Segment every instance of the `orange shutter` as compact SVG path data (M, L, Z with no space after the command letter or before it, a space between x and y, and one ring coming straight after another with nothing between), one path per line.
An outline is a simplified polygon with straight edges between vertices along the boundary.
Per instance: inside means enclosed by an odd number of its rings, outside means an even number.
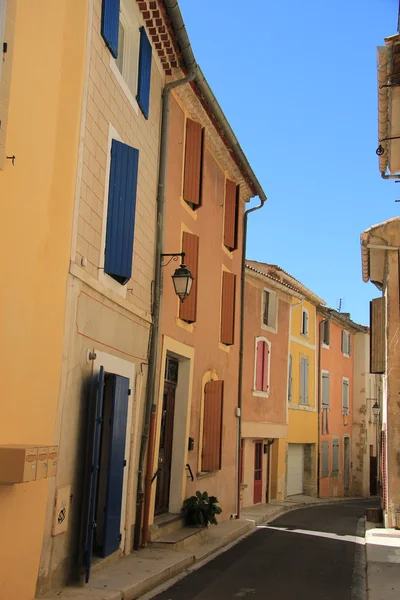
M197 303L198 262L199 236L184 232L182 242L182 251L185 252L185 257L184 261L186 265L190 270L194 279L191 291L189 295L180 305L179 317L184 320L190 323L196 321Z
M185 160L184 171L184 176L183 197L185 201L195 205L200 205L201 199L201 181L202 171L203 149L203 144L204 140L203 129L200 124L187 118L186 127Z
M223 272L222 289L221 323L221 342L228 345L232 345L234 342L234 330L235 308L235 298L236 276L233 274L225 271Z
M204 404L203 427L202 462L202 471L212 471L221 469L222 430L223 396L223 381L213 381L206 383L204 391Z
M237 248L238 206L238 186L232 181L226 179L225 190L225 203L224 226L224 243L229 249L233 250Z

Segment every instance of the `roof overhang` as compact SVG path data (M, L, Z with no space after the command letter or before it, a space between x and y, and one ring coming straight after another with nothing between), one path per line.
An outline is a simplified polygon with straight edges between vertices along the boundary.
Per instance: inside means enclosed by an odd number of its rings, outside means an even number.
M362 277L364 282L372 281L380 290L383 288L386 274L386 256L388 251L398 251L400 248L400 217L395 217L384 222L373 226L360 234L362 268Z
M378 100L378 129L379 147L382 154L379 155L379 170L384 176L388 170L391 175L400 173L400 36L396 34L385 39L385 46L378 46L377 51Z

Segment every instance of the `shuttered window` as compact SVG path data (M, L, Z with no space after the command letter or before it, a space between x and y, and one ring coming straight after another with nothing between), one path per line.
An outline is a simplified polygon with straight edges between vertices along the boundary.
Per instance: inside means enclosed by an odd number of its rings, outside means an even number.
M214 381L206 383L204 391L203 433L202 440L202 462L201 471L212 471L221 469L222 435L223 399L223 395L224 381Z
M203 163L204 141L204 130L200 124L187 118L186 125L185 158L184 171L183 198L193 208L198 208L201 204L202 177Z
M237 248L238 228L239 195L239 187L232 181L226 178L225 189L225 200L224 223L224 245L231 250L235 250Z
M333 439L332 442L332 476L337 476L339 472L339 440L337 439Z
M308 311L305 309L303 309L302 312L302 316L301 333L304 335L308 335L308 322L309 318Z
M349 405L349 382L347 379L343 379L342 382L342 411L344 415L348 415Z
M351 353L351 340L350 333L348 332L343 330L342 333L342 353L348 355L352 354Z
M322 407L325 408L329 408L330 402L330 378L329 373L323 372L322 375Z
M256 365L255 384L255 388L257 391L268 392L269 390L269 363L270 351L269 344L264 340L258 340L256 344Z
M141 26L140 31L140 43L139 58L138 81L138 90L136 98L139 106L145 118L148 119L150 94L151 75L152 57L152 48L147 36L145 29Z
M0 82L1 80L3 61L3 45L6 41L4 37L5 32L6 12L7 4L7 0L0 0Z
M309 397L308 393L309 383L309 362L307 358L301 357L300 362L300 404L308 404Z
M330 344L330 321L323 321L322 324L322 340L324 345L329 346Z
M291 354L290 353L289 360L289 366L288 385L288 401L291 402L292 400L293 379L292 368L293 359Z
M191 291L188 297L184 301L180 303L179 317L183 320L191 323L196 321L197 307L198 272L199 237L190 233L184 232L182 242L182 251L185 252L185 257L184 261L186 265L190 270L194 279Z
M232 345L234 342L234 331L235 309L236 278L234 274L225 271L223 272L222 287L221 325L221 342L227 345Z
M134 148L113 139L111 150L111 156L106 236L104 272L123 285L130 279L132 272L133 249L135 218L138 165L139 151Z
M114 59L118 57L118 44L119 26L120 4L120 0L102 0L101 34Z
M327 442L322 442L322 471L321 476L324 477L328 477L329 473L329 443Z
M385 300L383 296L372 300L370 303L370 372L376 374L384 374L386 365L385 321Z

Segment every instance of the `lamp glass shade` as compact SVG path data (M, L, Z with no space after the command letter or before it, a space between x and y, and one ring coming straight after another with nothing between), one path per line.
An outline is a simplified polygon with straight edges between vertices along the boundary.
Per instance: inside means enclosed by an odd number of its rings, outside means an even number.
M175 292L182 302L184 301L190 293L192 287L193 281L193 277L190 270L182 263L179 268L177 268L172 276L173 283Z
M378 417L380 413L380 408L377 402L375 402L372 408L373 415L376 417Z

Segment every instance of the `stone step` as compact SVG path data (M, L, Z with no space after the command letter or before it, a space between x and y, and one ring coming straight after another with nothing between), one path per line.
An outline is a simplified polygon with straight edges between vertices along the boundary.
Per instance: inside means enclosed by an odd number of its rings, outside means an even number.
M155 518L154 522L149 528L149 541L152 542L173 532L179 530L183 527L183 518L181 514L166 513Z
M156 548L170 549L178 552L189 551L199 546L207 541L208 537L208 532L207 528L194 528L182 527L181 529L174 531L151 542L151 547Z

